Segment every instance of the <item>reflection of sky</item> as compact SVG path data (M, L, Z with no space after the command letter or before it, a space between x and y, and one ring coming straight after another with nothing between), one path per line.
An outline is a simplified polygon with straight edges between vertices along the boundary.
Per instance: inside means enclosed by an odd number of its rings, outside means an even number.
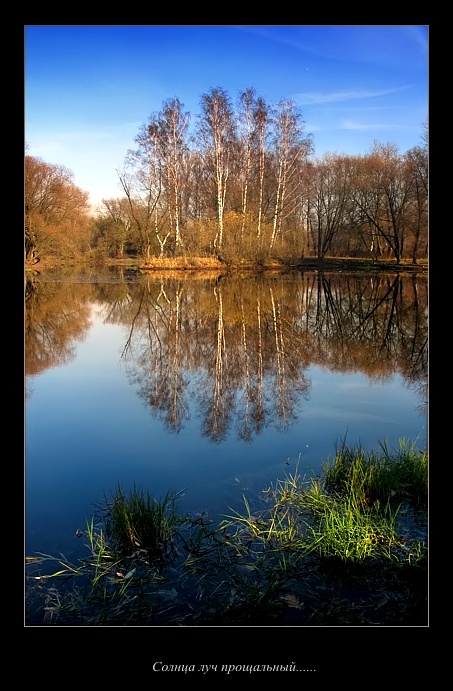
M371 381L365 376L359 373L347 374L338 374L313 366L307 371L307 375L313 382L309 404L305 408L304 418L317 425L328 424L334 419L340 436L346 436L347 443L352 446L359 442L367 448L378 448L378 442L388 440L394 444L401 437L414 439L419 437L421 447L426 443L426 421L416 410L418 403L413 391L406 387L401 377L396 375L384 383ZM343 432L340 428L343 419Z
M361 374L337 374L318 367L310 367L304 375L311 384L308 399L301 398L296 409L297 417L286 431L278 431L273 420L249 444L238 439L236 417L225 440L216 444L200 435L202 421L193 392L200 373L191 373L186 398L190 416L178 434L169 433L137 394L139 386L130 384L121 354L127 337L127 328L103 323L102 315L93 315L92 325L84 341L77 345L76 358L66 366L50 369L33 379L33 391L26 403L26 483L27 554L36 550L53 553L81 548L74 535L76 528L83 529L96 504L112 493L119 483L126 489L141 485L156 497L163 497L168 489L186 490L180 504L181 510L206 510L211 514L228 512L228 507L241 508L243 493L251 498L299 465L299 473L319 471L322 463L332 456L344 437L350 447L359 444L369 449L379 449L379 441L387 441L389 448L397 448L399 438L419 439L419 447L426 443L425 419L418 413L416 395L397 375L388 381L376 383Z

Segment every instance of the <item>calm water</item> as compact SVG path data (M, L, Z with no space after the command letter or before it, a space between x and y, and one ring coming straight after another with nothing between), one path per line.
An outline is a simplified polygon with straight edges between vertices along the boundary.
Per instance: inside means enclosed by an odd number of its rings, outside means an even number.
M243 507L243 494L252 502L259 492L291 472L316 473L344 439L349 444L377 450L381 441L396 449L400 439L414 440L421 449L427 444L426 396L427 392L427 277L298 273L281 276L208 279L146 277L113 272L106 275L41 275L26 284L26 401L25 434L26 505L26 555L64 553L68 558L84 554L82 542L75 535L77 529L83 530L96 505L120 485L127 490L139 485L159 499L170 489L185 491L179 503L181 511L207 511L214 518Z

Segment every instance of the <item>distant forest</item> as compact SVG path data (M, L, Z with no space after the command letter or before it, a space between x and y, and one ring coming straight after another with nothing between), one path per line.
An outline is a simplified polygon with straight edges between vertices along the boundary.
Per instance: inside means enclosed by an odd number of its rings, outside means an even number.
M215 87L201 97L199 114L190 128L191 117L177 97L166 100L141 128L135 139L136 148L127 152L122 170L117 170L122 196L104 200L95 215L90 209L88 193L75 186L73 173L64 167L25 155L25 262L33 265L44 259L74 261L132 257L145 264L153 259L198 256L219 258L226 261L339 257L352 257L416 262L428 258L428 127L421 124L420 144L401 154L395 144L374 142L369 152L359 156L331 153L316 158L311 134L306 133L302 111L291 99L270 106L251 87L240 93L235 106L227 92Z

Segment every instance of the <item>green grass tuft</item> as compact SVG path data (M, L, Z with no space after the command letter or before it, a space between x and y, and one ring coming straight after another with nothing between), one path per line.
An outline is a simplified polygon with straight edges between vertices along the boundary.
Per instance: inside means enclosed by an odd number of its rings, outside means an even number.
M157 500L142 489L134 488L127 497L119 485L111 499L105 499L105 505L101 510L100 515L105 525L105 532L112 548L119 556L126 557L139 551L152 563L165 563L177 553L175 542L175 537L186 520L185 516L180 516L177 509L177 501L181 493L169 491L163 499Z

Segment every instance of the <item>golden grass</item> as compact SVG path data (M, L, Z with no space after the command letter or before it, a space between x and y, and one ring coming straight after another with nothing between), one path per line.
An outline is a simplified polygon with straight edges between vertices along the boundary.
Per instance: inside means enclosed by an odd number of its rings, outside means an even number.
M194 257L166 257L162 258L158 257L153 257L149 263L140 264L140 270L144 271L165 270L224 270L226 265L216 258L212 257L192 256Z

